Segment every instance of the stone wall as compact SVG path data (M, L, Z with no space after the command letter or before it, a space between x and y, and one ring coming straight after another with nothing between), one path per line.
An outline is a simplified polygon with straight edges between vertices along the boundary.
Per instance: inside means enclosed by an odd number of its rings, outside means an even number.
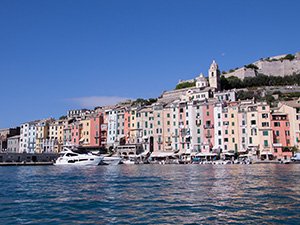
M286 55L271 57L270 60L274 59L273 60L275 61L262 60L260 60L254 63L253 64L260 68L256 71L254 69L250 69L243 67L238 69L233 72L225 74L223 75L227 78L231 76L235 76L241 79L243 79L246 77L252 77L256 76L256 72L261 74L264 74L270 76L284 76L296 74L300 73L300 52L299 52L295 54L295 59L291 61L289 60L279 60Z

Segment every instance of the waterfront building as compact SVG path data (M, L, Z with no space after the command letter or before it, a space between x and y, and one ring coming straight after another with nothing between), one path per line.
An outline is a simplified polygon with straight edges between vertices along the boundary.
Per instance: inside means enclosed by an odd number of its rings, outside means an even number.
M139 128L141 133L140 135L141 137L139 141L142 145L144 150L147 151L153 151L153 107L151 106L143 106L145 107L141 107L137 112L138 116L137 117L137 125Z
M99 112L92 114L90 117L90 135L89 140L91 148L92 147L98 147L102 146L101 143L101 126L103 123L103 114L100 112Z
M141 124L137 124L137 119L138 115L137 113L138 109L135 105L135 107L131 107L129 112L130 114L130 121L128 122L129 128L129 136L128 143L133 144L139 143L140 140L142 136L141 131L141 130L137 125L141 126L139 125Z
M71 124L73 123L73 119L70 120L68 119L64 121L63 126L63 144L64 146L68 146L71 145L72 139Z
M44 119L39 121L36 125L36 145L35 143L37 153L49 152L53 152L54 150L52 141L50 141L49 124L53 122L55 120L51 118L49 119Z
M7 151L7 138L17 135L21 134L20 133L20 127L15 127L17 128L12 128L0 129L0 151L4 151L3 152Z
M171 133L172 128L171 117L172 109L169 104L165 104L163 108L162 113L163 133L162 137L163 141L163 150L168 151L169 151L173 150L172 145L172 131Z
M215 100L211 100L201 103L202 114L203 116L203 131L204 137L203 135L203 140L201 148L201 152L202 152L206 154L211 152L211 151L214 146L214 106L216 102Z
M107 146L113 148L114 148L117 137L117 111L114 106L110 108L105 110L105 114L107 125L108 130L107 131Z
M39 121L32 121L30 122L29 122L21 124L20 129L20 141L19 152L22 153L35 153L36 135L36 126Z
M279 109L278 111L287 113L289 118L290 125L291 139L291 145L296 147L296 148L300 149L300 98L296 99L298 100L286 101L284 101L279 103Z
M223 116L222 118L223 105L221 102L217 102L214 106L214 144L214 149L215 149L219 152L223 150L224 150L223 129Z
M154 147L154 151L159 151L163 150L164 146L163 143L163 103L159 102L158 102L153 105L153 119L154 117L153 124L153 129Z
M125 128L124 130L125 124L125 112L126 110L124 106L120 106L116 108L117 112L117 128L116 141L116 145L124 145L126 143L125 134Z
M52 121L49 125L49 141L46 142L49 147L49 149L52 149L52 151L57 153L61 151L63 146L64 133L64 120L55 120L57 121Z
M227 114L228 120L228 141L227 150L232 153L238 153L239 149L240 151L241 149L239 145L239 130L238 111L239 111L238 102L232 102L227 105L228 110Z
M291 157L292 157L291 145L290 124L287 113L279 112L273 112L271 115L271 126L273 134L273 140L274 154L277 158L278 159L287 159Z
M246 119L247 123L246 126L246 130L248 138L248 148L253 152L257 152L258 154L256 155L259 155L260 145L260 135L258 131L258 116L257 105L254 103L252 103L246 106L247 117Z
M260 141L259 145L260 155L273 153L273 145L272 147L273 135L271 125L271 119L270 106L265 102L259 102L261 103L257 103L258 119L258 124L257 124L259 135L258 134Z
M79 145L82 146L90 146L90 119L88 118L86 118L79 121L79 137L80 137L79 141Z
M71 141L70 145L75 146L79 146L80 143L81 131L80 121L75 121L71 124L70 125L71 137Z
M19 147L20 135L15 135L17 136L8 137L7 140L7 151L5 152L12 153L19 153Z

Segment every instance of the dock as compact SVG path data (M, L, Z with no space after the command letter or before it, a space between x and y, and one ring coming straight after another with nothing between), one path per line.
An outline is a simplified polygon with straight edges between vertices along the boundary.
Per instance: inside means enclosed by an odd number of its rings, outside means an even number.
M47 166L55 164L52 162L0 162L0 166Z

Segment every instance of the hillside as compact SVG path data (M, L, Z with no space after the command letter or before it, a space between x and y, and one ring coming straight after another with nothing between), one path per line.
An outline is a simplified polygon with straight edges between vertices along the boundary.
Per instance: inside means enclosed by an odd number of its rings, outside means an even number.
M223 72L223 75L227 78L233 76L237 77L243 80L244 78L249 77L254 77L258 75L259 74L261 74L269 76L276 76L283 77L288 75L299 74L300 72L300 52L299 52L295 54L289 54L265 58L244 66L240 68L237 68L228 72Z

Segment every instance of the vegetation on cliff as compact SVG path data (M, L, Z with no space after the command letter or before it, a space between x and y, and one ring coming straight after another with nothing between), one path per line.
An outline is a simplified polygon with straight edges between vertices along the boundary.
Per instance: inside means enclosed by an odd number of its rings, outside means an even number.
M184 88L195 87L196 86L196 82L195 81L193 82L183 82L176 85L175 90L183 89Z
M232 76L227 78L223 77L222 75L220 81L221 85L221 89L223 90L227 90L235 88L239 89L240 88L256 87L269 86L275 86L296 85L300 85L300 74L296 74L288 76L281 77L279 76L269 76L261 74L256 75L258 76L252 77L247 77L242 80L237 77Z

